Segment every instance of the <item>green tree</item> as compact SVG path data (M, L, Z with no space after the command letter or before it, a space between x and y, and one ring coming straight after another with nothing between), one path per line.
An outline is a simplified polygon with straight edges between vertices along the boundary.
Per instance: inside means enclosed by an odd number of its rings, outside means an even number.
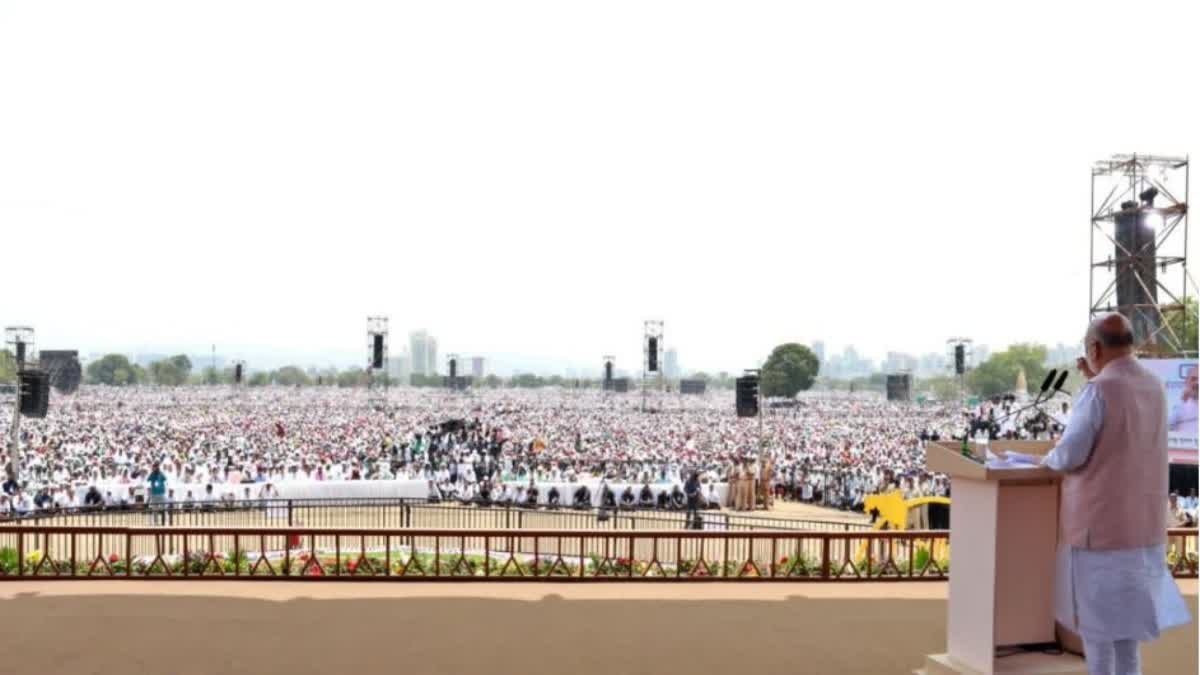
M250 375L247 381L249 386L255 387L268 385L271 383L273 374L265 371L259 371Z
M149 375L156 384L168 386L177 386L187 383L189 378L191 365L187 357L181 355L183 360L178 356L153 362L149 365Z
M184 380L190 375L193 365L189 357L184 354L179 354L169 358L169 360L178 370L184 374Z
M781 397L792 398L799 392L811 388L819 372L820 362L808 346L797 343L786 343L776 347L769 356L762 370L761 381L762 392L764 397Z
M296 366L286 366L275 372L275 381L279 384L287 386L302 385L310 385L312 382L308 375L300 368Z
M1195 296L1189 296L1185 301L1183 311L1177 311L1167 314L1167 323L1170 330L1164 329L1160 336L1159 342L1165 342L1171 339L1172 332L1179 340L1183 351L1195 354L1198 348L1198 326L1200 326L1200 307Z
M15 383L16 369L15 358L9 350L0 350L0 383Z
M203 368L201 375L201 381L206 385L215 385L221 383L222 378L219 370L211 366Z
M336 382L338 387L356 387L365 386L367 382L367 373L361 368L356 367L339 372L336 377Z
M87 380L92 383L120 386L130 384L135 384L139 381L139 377L144 378L145 373L143 369L130 363L125 356L118 354L109 354L88 365L87 372Z
M1047 351L1045 346L1032 343L1019 343L1010 346L1007 350L993 354L988 360L970 372L967 379L968 387L972 393L985 397L1007 394L1015 389L1018 371L1024 369L1028 387L1039 387L1047 371L1045 364Z
M940 401L957 401L960 395L959 383L956 377L946 376L940 376L931 378L923 379L916 384L917 389L921 391L926 391L930 393Z

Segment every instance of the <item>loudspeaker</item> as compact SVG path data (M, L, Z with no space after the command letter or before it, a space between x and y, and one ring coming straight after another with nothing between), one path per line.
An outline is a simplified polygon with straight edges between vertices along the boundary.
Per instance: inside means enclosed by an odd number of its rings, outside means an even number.
M604 381L609 384L613 378L613 365L611 361L606 361L604 368Z
M241 384L243 377L243 365L239 363L235 364L234 375L234 380L235 384Z
M449 376L452 382L455 380L457 373L457 364L456 359L449 359Z
M31 418L44 418L48 410L48 400L50 387L48 374L42 370L31 369L20 372L20 413Z
M373 337L372 364L372 368L377 369L383 368L383 334L375 334Z
M911 376L907 374L890 374L886 376L886 393L888 401L907 401L911 400Z
M703 394L706 389L706 384L704 380L692 380L684 379L680 381L680 394Z
M759 384L757 376L747 375L736 379L735 383L736 399L736 411L738 417L754 417L759 414L758 397L758 390Z
M658 337L648 337L648 372L657 372L658 368Z
M40 368L46 372L51 386L60 394L64 395L74 393L82 381L82 369L76 350L41 350L38 361Z
M956 374L961 375L965 373L965 346L961 344L955 346L955 370Z

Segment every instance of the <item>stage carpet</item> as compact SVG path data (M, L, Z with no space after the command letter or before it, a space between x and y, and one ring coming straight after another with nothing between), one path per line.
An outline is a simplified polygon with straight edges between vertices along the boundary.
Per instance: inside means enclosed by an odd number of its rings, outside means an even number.
M911 673L929 653L945 650L945 583L781 584L306 583L302 582L23 582L0 583L0 614L6 618L0 641L4 673L206 675L233 673L414 673L502 675L770 674ZM1194 625L1172 631L1143 651L1146 674L1197 673L1197 631ZM1194 617L1197 611L1196 581L1180 582Z

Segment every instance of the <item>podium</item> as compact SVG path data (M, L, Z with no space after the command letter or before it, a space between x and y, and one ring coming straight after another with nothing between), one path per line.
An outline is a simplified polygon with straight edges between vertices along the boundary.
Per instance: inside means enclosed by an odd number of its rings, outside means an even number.
M946 654L928 655L924 669L915 672L927 675L1016 673L1087 674L1083 658L1069 654L1050 655L1037 651L1024 651L1020 647L1056 642L1054 603L1058 517L1059 480L1055 473L1045 468L990 469L985 466L979 446L969 445L973 458L963 457L960 442L931 442L926 444L926 463L928 470L947 474L951 480L951 508L949 598ZM996 455L1008 449L1040 457L1054 448L1051 442L997 440L989 445ZM1016 653L998 658L997 649Z

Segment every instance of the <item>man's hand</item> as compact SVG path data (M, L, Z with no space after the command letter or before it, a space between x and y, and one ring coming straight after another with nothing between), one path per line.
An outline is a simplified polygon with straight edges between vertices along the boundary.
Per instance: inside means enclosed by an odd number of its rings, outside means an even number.
M1095 373L1089 368L1086 358L1082 357L1078 357L1076 363L1076 367L1086 379L1090 380L1095 377Z

